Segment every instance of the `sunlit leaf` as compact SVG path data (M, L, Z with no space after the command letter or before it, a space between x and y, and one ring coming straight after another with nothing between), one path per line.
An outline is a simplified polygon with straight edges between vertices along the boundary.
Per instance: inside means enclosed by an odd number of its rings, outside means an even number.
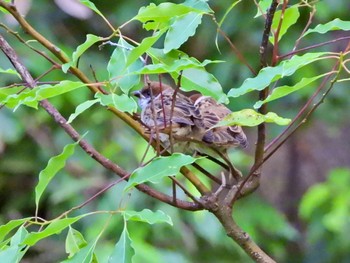
M244 110L233 112L224 118L216 125L211 128L213 128L223 126L230 126L234 125L245 126L256 126L264 122L273 123L275 123L279 125L287 125L290 123L290 119L283 118L278 116L276 113L270 112L265 115L259 113L251 109L244 109Z
M0 226L0 243L5 238L8 233L20 225L21 225L31 219L32 218L29 217L25 218L12 220L5 224Z
M23 244L29 245L32 246L38 242L39 241L49 236L56 234L58 234L63 230L69 226L83 217L84 215L75 217L71 218L67 218L59 219L53 221L43 230L39 232L32 232L24 239Z
M320 59L320 57L331 54L327 52L319 52L315 53L308 53L301 56L293 56L291 59L283 61L275 67L267 67L262 69L256 77L246 79L240 87L229 90L228 96L237 97L252 91L257 90L262 90L266 87L271 83L276 81L286 76L289 76L293 74L299 69L303 67Z
M130 66L133 62L139 59L141 55L143 55L148 49L152 47L153 43L154 45L158 39L165 33L166 29L164 29L155 33L153 36L149 37L143 39L139 46L136 47L131 50L127 57L127 61L125 65L125 67L126 67Z
M322 77L323 77L329 73L325 74L319 75L315 77L311 78L302 78L302 80L296 84L292 86L288 86L286 85L275 88L272 92L265 100L256 102L254 106L255 110L259 108L264 104L272 101L286 96L303 88L308 86L313 82Z
M137 111L137 104L133 98L128 96L124 94L120 95L112 94L105 95L98 92L95 96L103 106L110 106L114 107L119 110L124 112L133 113Z
M285 34L290 27L296 23L300 15L298 6L294 5L286 9L284 12L282 24L279 32L278 39L278 43L280 40ZM276 12L274 16L273 21L271 28L276 31L280 22L282 11L280 10ZM274 35L272 35L269 39L272 44L274 44Z
M93 105L100 101L97 99L93 100L89 100L85 101L76 107L75 112L72 114L70 116L67 122L67 124L72 123L72 121L86 110L90 108Z
M88 34L85 42L77 47L76 51L73 52L71 61L62 65L62 71L66 73L70 67L75 67L78 60L83 53L89 48L97 42L102 40L102 38L91 34Z
M134 17L135 20L139 20L140 22L144 23L148 21L153 21L158 23L160 22L164 22L168 21L174 17L183 15L193 11L197 11L198 12L199 10L191 7L179 4L169 3L171 2L166 2L158 5L158 6L152 3L149 5L145 7L141 7L139 11L137 16Z
M200 92L204 95L214 97L217 101L226 103L227 99L226 94L223 93L221 85L214 76L206 71L204 67L210 63L219 63L223 61L212 61L206 60L200 63L197 59L190 57L186 54L178 50L173 50L166 54L160 49L151 48L148 53L152 59L153 64L145 66L145 67L137 73L142 74L151 74L170 73L174 80L176 81L181 71L183 71L182 74L181 85L183 90L188 91L196 91Z
M20 105L24 105L38 109L37 108L38 102L42 100L61 95L79 88L86 86L84 83L64 80L59 83L55 85L43 85L30 89L25 90L19 94L13 94L6 97L1 103L6 105L6 107L11 108L17 109Z
M343 21L338 18L335 19L325 24L321 24L317 25L314 29L311 29L307 30L303 36L304 37L309 34L312 33L318 33L323 34L332 31L338 30L342 30L346 31L350 30L350 21Z
M98 10L94 3L88 0L79 0L83 5L87 6L87 7L95 12L102 17L104 17L102 13Z
M70 258L87 245L87 243L81 233L70 226L69 227L68 233L67 235L65 245L65 252L69 254L69 258Z
M159 211L154 212L148 209L144 209L144 210L137 212L139 211L131 211L133 210L127 211L123 211L122 213L124 216L125 220L130 221L136 221L145 222L149 224L162 223L167 223L171 225L173 225L172 221L170 216L166 215L163 211L157 210Z
M36 187L35 188L35 202L37 209L38 209L40 198L49 183L57 173L58 172L65 166L67 160L74 152L74 150L78 142L74 142L76 143L69 144L65 146L62 153L50 159L45 169L40 172L39 177L39 181Z
M267 13L268 8L271 6L272 0L262 0L258 2L259 6L257 8L257 14L253 17L256 18L262 15Z
M114 262L123 263L128 263L132 262L132 259L135 254L134 248L133 247L132 240L129 235L127 228L125 223L123 231L118 242L117 242L111 255L109 258L108 262L111 263L116 263Z
M196 12L191 12L184 15L175 18L170 27L166 35L164 43L164 52L167 53L173 49L178 49L182 44L186 42L188 38L194 35L197 28L201 23L202 15Z
M118 42L118 47L114 50L108 63L107 69L109 73L109 77L112 84L119 86L124 93L128 93L130 89L136 85L140 82L140 76L136 74L130 74L142 68L143 64L140 60L136 60L128 66L127 65L129 57L131 50L135 48L128 43L121 37Z
M5 69L0 68L0 74L8 74L15 75L20 78L20 76L17 71L12 69L8 69L4 70Z
M173 154L173 155L165 157L158 157L153 160L148 164L146 166L137 168L131 175L127 184L124 189L125 192L136 185L146 182L151 182L155 183L159 181L163 177L176 175L179 171L181 167L192 163L196 161L197 159L190 156L178 153Z

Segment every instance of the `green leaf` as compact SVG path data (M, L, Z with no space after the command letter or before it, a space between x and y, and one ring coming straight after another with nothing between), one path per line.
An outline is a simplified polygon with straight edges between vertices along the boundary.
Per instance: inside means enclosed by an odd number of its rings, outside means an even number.
M270 85L270 83L274 82L286 76L289 76L293 74L299 69L303 67L320 59L320 57L331 54L328 52L319 52L315 53L308 53L301 56L293 56L291 59L283 61L278 65L274 67L267 67L262 69L256 77L246 79L240 87L233 89L229 90L228 96L237 97L252 91L257 90L262 90L266 87Z
M212 127L212 128L224 126L230 126L234 125L245 126L256 126L264 122L273 123L275 123L279 125L287 125L289 124L291 120L285 118L279 117L276 113L270 112L265 115L259 113L251 109L244 109L244 110L233 112L224 118L216 125Z
M124 228L119 240L116 244L112 253L108 261L110 263L116 263L114 262L123 263L128 263L132 262L132 259L135 254L135 251L133 247L132 240L130 237L125 222L124 227Z
M102 40L104 38L100 37L96 36L97 35L88 34L85 42L77 47L76 51L73 52L71 61L62 65L62 70L64 73L68 73L67 72L70 67L76 67L76 64L81 55L89 48L97 42Z
M214 12L210 7L207 2L207 0L187 0L181 4L195 9L202 12L207 13L212 13Z
M97 99L93 100L89 100L84 102L77 106L74 113L70 115L69 120L68 118L67 124L73 123L72 122L73 120L86 110L90 108L93 105L100 101Z
M223 61L214 61L206 60L201 63L197 59L190 57L186 54L178 50L173 50L166 54L160 49L151 48L148 52L149 56L152 58L153 64L147 65L139 71L134 73L143 74L156 74L167 73L171 74L172 78L176 81L181 71L183 71L181 81L182 89L186 91L192 91L194 90L202 93L203 95L212 97L221 103L227 103L227 95L223 93L221 85L214 76L206 71L204 67L210 63L219 63Z
M65 252L69 254L69 258L73 257L73 255L74 255L84 247L88 244L87 243L81 233L70 226L69 227L68 233L67 235L65 245Z
M86 6L90 9L97 13L99 15L104 18L103 14L99 11L95 5L95 4L88 0L80 0L81 3Z
M36 87L32 89L28 89L24 91L19 94L13 94L6 97L7 98L0 103L5 104L9 108L14 108L15 111L20 105L24 105L38 109L37 108L39 101L53 97L58 96L82 87L87 86L84 83L64 80L59 83L55 85L43 85Z
M280 40L290 27L296 23L300 15L298 6L296 5L295 5L288 8L284 11L284 15L282 23L278 37L278 43ZM280 10L276 12L274 16L272 25L272 29L276 31L280 22L282 11ZM274 36L272 35L269 39L272 44L274 44Z
M222 87L218 80L212 74L207 72L204 68L191 68L183 71L181 82L181 86L183 90L188 91L192 91L194 90L199 92L205 96L209 96L213 98L220 103L227 103L228 99L225 93L223 92ZM174 79L176 80L178 75L171 74Z
M92 244L87 245L78 251L74 256L63 261L62 263L93 263L97 262L95 257L94 252L96 246L96 242L90 243Z
M45 169L40 172L39 177L39 181L36 187L35 188L35 195L36 211L38 210L39 202L41 196L49 183L57 173L58 172L64 167L67 160L74 152L75 147L78 143L76 141L75 143L69 144L65 146L62 153L50 159Z
M10 246L0 251L0 262L3 263L16 263L20 262L20 261L28 249L24 246L26 245L21 245L22 241L25 239L28 234L27 230L22 226L17 230L17 231L13 237L11 239Z
M15 75L20 78L20 76L17 71L12 69L8 69L4 70L5 69L0 68L0 73L4 74L8 74Z
M141 61L137 60L133 62L127 66L128 61L131 51L129 51L135 48L129 44L122 38L120 38L118 43L118 47L116 48L112 54L108 64L107 69L109 73L109 78L111 79L111 83L119 86L124 93L128 93L130 89L136 85L140 82L140 76L135 74L134 75L130 74L141 69L143 65ZM132 55L135 57L136 52Z
M197 159L190 156L178 153L175 153L170 156L164 157L158 157L148 164L146 166L137 168L131 175L128 182L123 190L126 191L130 189L136 185L149 181L154 183L158 181L165 176L169 176L176 175L179 171L181 167L192 163L196 161Z
M135 20L138 20L143 23L150 21L157 22L155 23L167 22L174 17L183 15L193 11L198 12L200 12L200 10L188 6L166 2L162 3L158 6L152 3L149 5L145 7L141 7L139 11L137 16L134 17Z
M186 42L188 38L194 35L197 28L201 23L202 15L196 12L191 12L178 17L175 17L173 22L170 27L165 38L164 45L164 52L167 53L173 49L178 49L182 44Z
M321 24L317 25L314 29L311 29L307 30L303 36L304 37L309 34L312 33L318 33L322 34L326 33L330 31L341 30L347 31L350 30L350 21L343 21L338 18L335 19L325 24Z
M296 84L292 86L288 86L286 85L275 88L272 92L265 100L256 102L254 106L255 110L259 108L264 104L272 101L286 96L303 88L306 87L318 79L325 76L326 75L328 75L328 73L320 75L312 78L302 78L302 80Z
M301 217L302 218L307 220L310 219L313 212L316 209L327 200L329 200L330 196L330 191L326 185L319 184L321 185L315 185L311 187L303 197L301 201L299 209L299 213Z
M165 33L166 29L162 29L154 34L153 36L149 37L143 39L139 46L136 47L131 50L127 57L127 61L124 67L126 67L126 68L132 64L134 62L140 58L140 56L144 54L148 49L152 47L153 43L154 45L158 39Z
M98 92L95 96L101 104L101 105L106 106L111 106L121 111L131 113L131 114L137 111L137 104L134 99L124 94L120 95L112 94L105 95Z
M8 233L20 225L21 225L31 219L32 218L29 217L25 218L12 220L5 224L0 226L0 243L5 238Z
M149 224L162 223L167 223L171 225L173 225L172 221L170 216L166 215L163 211L157 210L159 211L154 212L148 209L143 210L139 212L135 211L123 211L122 213L126 221L134 221L145 222Z
M37 232L32 232L24 239L23 244L25 244L31 246L35 245L37 242L49 236L56 234L58 234L63 230L75 222L81 219L81 218L85 216L83 215L71 218L58 219L51 222L43 231Z
M266 13L272 2L272 0L262 0L258 2L259 6L258 8L257 6L257 14L253 17L256 18L264 14L266 14Z

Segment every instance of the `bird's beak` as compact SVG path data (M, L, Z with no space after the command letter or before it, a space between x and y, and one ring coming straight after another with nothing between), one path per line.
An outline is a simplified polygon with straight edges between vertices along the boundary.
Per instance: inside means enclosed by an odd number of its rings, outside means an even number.
M141 96L140 90L139 92L138 90L133 92L132 91L132 95L138 98L142 97Z

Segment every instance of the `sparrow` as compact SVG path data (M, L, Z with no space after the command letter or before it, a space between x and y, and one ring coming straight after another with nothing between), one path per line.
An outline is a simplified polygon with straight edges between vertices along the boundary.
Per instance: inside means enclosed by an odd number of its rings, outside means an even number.
M230 126L224 126L211 128L220 122L226 116L232 111L222 104L217 103L213 98L199 94L195 94L189 97L193 103L194 107L201 113L203 126L205 130L203 133L202 141L212 146L220 151L224 151L231 147L241 146L244 148L246 148L248 144L247 138L241 127L236 125Z
M174 151L188 153L191 148L189 146L191 140L201 140L203 135L194 133L194 130L198 130L198 127L204 128L199 109L194 106L192 100L177 91L174 102L173 103L174 90L169 86L160 82L148 82L142 89L133 93L138 99L138 103L141 109L141 121L151 132L154 139L159 139L164 148L173 147ZM170 138L170 133L173 137L174 145L171 145Z

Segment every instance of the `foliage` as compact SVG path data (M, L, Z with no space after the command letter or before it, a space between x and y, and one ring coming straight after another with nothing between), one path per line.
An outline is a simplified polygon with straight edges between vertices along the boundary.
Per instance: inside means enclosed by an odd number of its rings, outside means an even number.
M10 34L18 36L24 44L17 40L12 43L36 79L36 86L29 89L28 84L8 63L0 62L1 85L0 102L3 106L0 112L0 155L2 144L19 146L12 154L7 154L0 161L0 173L8 181L13 174L32 178L25 192L35 192L34 201L15 191L7 195L21 199L22 206L15 219L7 214L0 217L0 262L19 262L24 258L36 257L30 254L46 241L52 241L62 247L56 259L65 262L187 262L213 262L248 261L248 256L226 239L223 227L212 218L215 211L179 214L180 206L176 198L195 207L209 192L216 193L212 183L204 174L196 173L190 165L201 164L219 179L221 168L204 158L197 158L179 153L158 157L141 137L148 138L131 117L137 110L135 99L130 95L132 91L141 87L144 76L177 84L185 92L199 92L224 104L234 97L238 110L229 115L217 126L238 125L251 127L277 124L291 129L289 136L314 112L335 86L340 87L349 80L348 48L336 52L325 46L326 40L319 41L321 35L350 31L349 21L327 17L322 11L325 3L313 5L303 1L287 6L288 1L282 1L271 22L271 31L266 35L271 45L271 61L266 60L267 49L263 49L259 62L258 52L251 52L252 44L257 51L260 44L255 34L262 35L264 19L268 20L267 8L275 1L260 1L258 6L237 1L230 3L210 3L204 0L187 0L181 3L159 1L143 6L136 1L118 1L107 5L98 1L79 0L84 6L96 14L86 28L87 34L75 38L73 33L65 38L65 33L55 33L56 24L43 25L34 14L42 15L48 4L44 1L32 6L32 13L27 18L33 28L43 28L41 34L56 46L48 46L34 38L35 34L24 35L19 26L12 30L8 24L2 25ZM345 261L350 243L345 231L349 228L348 190L350 174L347 168L331 171L328 181L312 187L303 198L300 208L300 215L307 223L307 247L304 252L306 261L319 261L319 246L328 248L322 256L324 262ZM250 199L237 202L234 211L234 219L274 258L282 262L291 257L280 242L297 242L302 235L275 209L261 201ZM243 170L245 178L251 178L249 172L280 148L276 142L273 149L264 153L264 141L258 135L255 163L243 153L237 153L232 162ZM238 24L246 30L258 23L260 33L250 32L251 40L241 41L240 51L230 42L225 42L225 32L234 32ZM63 116L69 116L68 121L51 121L40 109L43 100L50 100ZM321 10L320 23L304 30L306 13L315 9ZM304 96L318 101L302 100L304 107L299 111L284 106ZM159 200L146 199L133 188L141 186L155 190L149 195ZM85 136L69 135L77 142L73 143L62 134L73 127L81 133L90 130ZM104 168L91 161L88 155L97 160L99 156L88 146L87 141L102 155L100 163ZM228 57L228 45L237 56L242 68L237 68L238 61ZM52 53L46 55L25 52L42 50L44 46ZM170 183L169 176L185 191L173 193L175 183ZM18 160L18 149L27 153L28 159ZM272 102L281 105L268 112L265 107ZM105 108L111 110L117 118L112 121ZM129 181L125 182L113 178L114 173ZM7 18L11 15L2 7L2 17ZM301 39L307 43L304 49L298 49ZM260 92L259 101L252 97L252 92ZM214 42L224 55L214 51ZM28 137L40 146L34 149ZM240 10L248 7L251 12L244 14ZM167 208L161 201L179 208ZM172 196L166 201L158 196ZM149 160L148 164L137 167L145 160ZM284 133L275 139L282 141ZM62 244L65 236L65 252Z

